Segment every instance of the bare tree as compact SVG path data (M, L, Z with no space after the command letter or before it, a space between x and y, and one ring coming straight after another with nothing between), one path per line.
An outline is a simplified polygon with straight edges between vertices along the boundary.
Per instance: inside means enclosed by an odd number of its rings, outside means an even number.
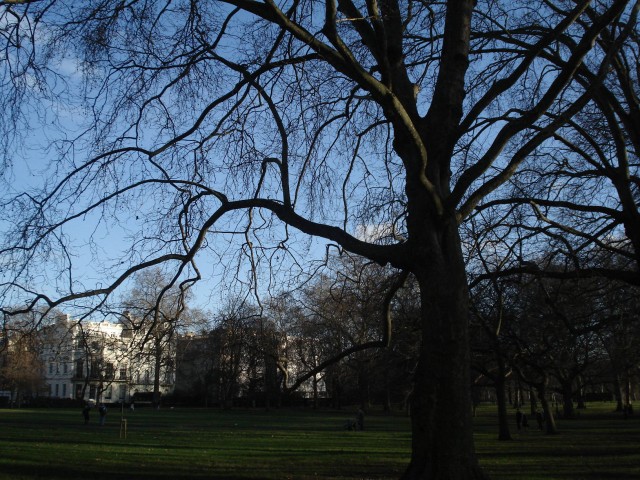
M474 370L478 372L480 376L488 379L495 388L499 427L498 439L504 441L511 440L507 409L506 384L511 372L508 352L504 344L504 324L509 321L509 315L504 306L505 288L497 283L493 292L491 286L483 285L473 291L471 296L472 314L471 326L474 340L472 344L472 363Z
M45 385L44 376L44 366L40 356L41 344L39 337L32 329L33 315L22 315L18 317L4 317L2 329L0 336L0 389L9 393L9 403L20 407L25 399L37 396Z
M638 340L639 329L637 320L638 304L638 294L637 287L626 285L613 285L601 302L606 306L608 315L606 323L599 332L602 348L608 361L612 387L617 403L617 410L622 411L631 404L634 399L632 395L632 386L634 382L637 386L640 370L640 361L637 350L634 346Z
M244 388L245 391L252 389L247 383L247 379L251 378L253 372L253 380L257 376L254 368L254 372L249 371L253 367L257 367L261 351L256 349L249 337L256 332L254 328L260 311L254 306L248 303L244 297L230 297L226 305L219 314L219 318L215 326L209 334L216 346L216 363L214 371L215 378L218 385L218 398L221 405L226 408L231 407L234 400Z
M356 254L414 275L420 290L422 339L411 402L413 454L404 478L484 478L474 452L469 388L468 291L459 227L483 198L494 195L525 162L537 162L537 151L588 102L600 76L576 82L577 74L587 59L604 73L635 19L631 0L529 3L522 1L451 0L443 3L412 1L294 0L290 2L228 0L217 2L88 2L81 4L47 0L1 3L3 52L7 61L2 79L14 88L3 90L3 124L12 132L24 133L30 122L55 116L62 128L60 98L72 112L75 130L49 145L54 166L43 189L36 192L15 192L2 203L8 234L2 248L3 298L24 300L27 309L43 302L49 309L66 302L92 301L93 309L137 271L166 262L175 271L167 287L199 280L201 263L223 261L231 275L250 286L283 284L278 274L294 268L293 274L311 268L300 263L300 234L323 239ZM70 229L86 218L97 225L86 244L99 254L98 238L105 227L122 232L128 243L110 264L100 269L100 286L77 278ZM54 272L47 292L32 286L42 271ZM614 38L603 51L592 48L604 34ZM62 74L70 60L82 79ZM223 256L235 245L235 261Z
M336 405L341 403L339 396L348 396L351 403L360 403L362 408L367 408L371 402L374 385L388 383L387 375L393 376L392 367L393 352L387 352L385 363L377 363L381 352L362 347L375 345L386 346L393 350L406 338L398 325L393 325L392 333L384 331L391 326L380 319L388 295L397 285L397 279L394 271L366 261L359 257L344 254L339 257L332 257L324 274L318 276L300 292L295 292L290 301L291 318L295 320L289 329L295 336L297 364L315 373L309 379L317 381L316 373L322 364L333 359L341 364L327 371L324 377L325 384ZM400 318L400 314L392 304L394 318ZM403 323L410 324L409 320L403 319Z
M640 282L640 189L640 177L638 155L640 148L640 72L637 67L640 56L640 37L636 21L638 2L630 6L630 18L622 17L602 32L595 42L595 51L610 57L605 70L598 54L581 64L576 75L576 82L590 92L590 98L571 119L553 133L553 140L537 150L538 164L515 175L508 184L509 193L497 198L490 198L477 209L480 213L501 205L518 211L518 215L510 215L505 222L512 229L521 228L523 237L537 233L541 238L538 242L551 242L556 245L558 257L563 256L571 264L563 276L594 275L623 280L636 285ZM564 60L557 52L544 52L545 57L558 68L563 68ZM576 44L570 35L560 41L565 47L572 48ZM511 272L526 271L526 265L512 265ZM604 255L617 260L606 265L602 261ZM526 247L520 250L535 255L536 248ZM555 112L546 112L547 117L555 118ZM551 274L562 276L557 270ZM616 43L620 48L610 49Z
M130 347L131 352L136 352L135 356L144 359L143 364L153 364L153 403L157 408L160 404L161 383L165 383L165 376L174 374L175 366L175 346L179 330L187 319L186 308L186 293L177 288L165 289L170 280L158 267L138 272L133 278L134 283L130 291L122 303L124 327L132 332L131 339L133 343Z

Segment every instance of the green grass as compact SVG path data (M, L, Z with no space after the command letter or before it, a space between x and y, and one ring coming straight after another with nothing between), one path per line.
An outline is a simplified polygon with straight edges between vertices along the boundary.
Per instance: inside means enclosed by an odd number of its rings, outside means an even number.
M615 405L611 403L589 404L587 410L579 411L579 417L571 420L558 420L559 434L548 436L539 431L531 425L528 431L517 433L514 424L512 428L513 442L500 442L495 438L493 416L483 415L476 424L476 442L478 455L484 468L495 479L562 480L640 479L640 418L623 419L621 414L612 411Z
M377 479L398 478L409 461L410 439L408 418L401 416L367 415L365 432L344 431L343 425L352 412L320 412L296 410L236 410L230 411L186 409L140 409L132 413L126 412L129 430L127 439L119 438L120 413L111 408L105 427L97 426L97 413L92 414L92 423L85 427L79 410L45 409L23 409L19 410L0 410L0 479L158 479ZM578 420L559 422L560 435L547 436L534 429L524 433L513 432L514 440L510 442L497 442L494 407L482 407L476 420L476 444L481 463L491 478L557 480L576 479L640 479L640 418L625 420L610 412L611 404L592 405Z

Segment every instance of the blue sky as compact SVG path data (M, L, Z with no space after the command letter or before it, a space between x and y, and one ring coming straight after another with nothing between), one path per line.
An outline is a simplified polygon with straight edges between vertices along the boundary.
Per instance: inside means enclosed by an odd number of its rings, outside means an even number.
M144 220L158 210L155 204L170 201L162 196L159 188L154 195L133 197L121 205L115 205L108 211L85 214L55 231L68 241L70 256L63 255L61 249L53 248L35 264L31 264L32 274L24 287L43 291L54 298L69 291L103 287L131 262L149 258L137 253L128 258L129 247L146 234L154 235L150 228L159 222L144 224ZM56 165L62 165L61 171L65 172L89 158L90 147L83 140L73 144L51 142L76 138L90 123L91 108L102 105L82 104L82 96L87 93L79 79L80 64L72 49L55 51L58 57L51 66L58 76L57 84L42 95L35 88L35 81L27 80L27 87L33 90L28 103L23 106L28 113L20 144L13 159L13 172L5 172L13 194L57 181ZM217 233L208 236L208 248L197 258L204 280L195 288L194 304L215 310L230 292L242 294L242 286L252 281L246 254L242 264L236 265L239 246L247 240L241 234ZM291 230L286 235L282 226L276 222L275 228L263 231L262 239L274 246L288 236L288 245L295 258L275 247L268 252L275 264L275 269L262 268L259 273L259 289L263 295L274 293L295 283L295 275L313 270L308 264L325 256L326 242L308 237ZM139 147L156 148L153 142L154 126L147 126L127 140ZM242 231L247 220L240 217L230 217L218 229L226 231ZM278 142L268 137L274 130L268 130L258 140L259 148L278 150ZM341 204L335 209L321 205L328 211L322 213L337 225L342 224ZM61 214L73 214L85 206L68 200L52 206L67 210ZM279 193L278 176L267 176L269 193L272 197ZM145 163L135 158L130 161L130 173L135 179L136 169ZM47 41L48 33L45 29L38 32L37 42ZM119 116L113 124L120 130L127 130ZM360 195L359 183L354 183L351 194ZM4 302L18 302L18 296L4 297ZM258 239L251 233L248 240L258 246ZM0 229L5 232L13 225L2 224L0 219ZM70 285L66 269L71 271L74 283ZM372 172L367 181L374 182L377 172ZM107 88L98 81L92 88ZM297 204L303 207L305 201L302 197ZM183 118L192 121L188 111ZM217 188L216 178L209 183ZM233 35L228 42L238 42ZM376 229L360 228L362 232ZM119 165L121 173L127 167ZM178 118L185 112L177 111ZM100 196L98 190L91 195ZM67 192L71 199L74 192ZM238 282L230 281L237 276ZM261 265L266 267L264 257Z

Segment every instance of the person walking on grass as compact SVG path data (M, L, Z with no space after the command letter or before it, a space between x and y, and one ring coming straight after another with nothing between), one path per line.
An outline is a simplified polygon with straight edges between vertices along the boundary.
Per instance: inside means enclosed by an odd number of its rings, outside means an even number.
M100 425L103 426L105 422L107 413L107 407L103 404L101 404L99 408L100 421Z
M364 412L362 408L359 408L356 414L356 429L361 431L364 430Z
M538 424L539 430L543 431L544 419L543 415L539 410L537 411L536 412L536 419Z
M82 410L82 414L84 418L84 423L86 426L89 422L90 418L90 412L91 408L89 404L87 403L86 403Z

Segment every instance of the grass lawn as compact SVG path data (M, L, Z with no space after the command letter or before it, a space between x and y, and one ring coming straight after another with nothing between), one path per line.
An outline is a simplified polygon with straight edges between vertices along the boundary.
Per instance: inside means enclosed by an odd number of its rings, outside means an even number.
M110 409L106 426L99 427L97 412L93 412L90 425L84 426L80 410L50 409L0 410L0 479L221 479L397 479L408 462L410 446L409 422L405 416L367 415L363 432L346 431L342 427L352 412L296 410L235 410L231 411L184 409L139 409L134 412L125 412L129 430L127 439L119 438L120 412ZM640 418L625 420L611 412L613 404L593 404L575 420L559 422L560 435L548 436L531 427L528 432L513 432L514 441L498 443L494 408L489 406L481 408L476 419L476 444L481 463L492 479L640 479Z

